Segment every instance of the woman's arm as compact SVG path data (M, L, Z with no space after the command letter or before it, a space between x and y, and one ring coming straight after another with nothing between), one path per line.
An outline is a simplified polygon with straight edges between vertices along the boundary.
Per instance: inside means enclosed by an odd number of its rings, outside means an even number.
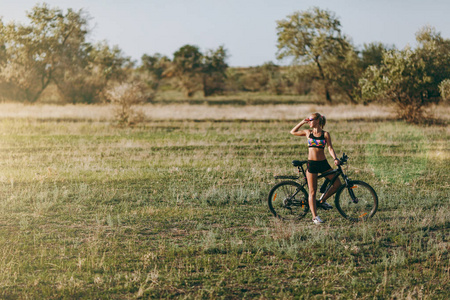
M330 132L325 132L325 138L328 145L328 150L330 154L333 158L336 166L339 165L339 160L336 154L332 144L331 137L329 133Z
M293 128L290 132L292 135L299 136L305 136L307 135L306 130L303 130L299 131L300 127L307 123L307 119L304 119Z

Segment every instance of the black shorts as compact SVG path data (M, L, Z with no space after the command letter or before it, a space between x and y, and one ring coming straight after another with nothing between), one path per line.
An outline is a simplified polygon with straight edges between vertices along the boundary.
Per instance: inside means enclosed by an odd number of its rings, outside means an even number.
M311 173L315 174L319 173L323 173L331 169L332 169L327 160L318 161L308 160L307 168L310 174Z

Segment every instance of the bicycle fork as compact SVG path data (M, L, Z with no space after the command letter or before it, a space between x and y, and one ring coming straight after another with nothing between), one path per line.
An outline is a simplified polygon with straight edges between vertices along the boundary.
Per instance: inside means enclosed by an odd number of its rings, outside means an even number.
M350 183L348 178L345 174L344 176L344 179L346 187L347 187L348 191L353 203L357 204L359 201L359 200L355 195L353 189L357 188L357 186L353 184L350 187Z
M353 189L358 188L356 187L358 186L354 185L350 187L348 187L348 190L353 203L357 204L359 200L358 199L355 195Z

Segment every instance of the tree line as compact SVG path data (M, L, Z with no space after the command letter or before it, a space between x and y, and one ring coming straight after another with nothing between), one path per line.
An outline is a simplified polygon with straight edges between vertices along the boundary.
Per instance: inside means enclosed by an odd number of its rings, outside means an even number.
M401 118L413 121L422 117L424 107L431 103L437 103L450 99L450 40L444 38L433 28L425 26L416 33L417 48L400 49L380 43L366 44L360 49L353 45L351 39L343 33L340 22L333 12L315 7L305 11L296 12L277 22L277 59L292 59L290 66L281 67L272 62L250 68L232 68L227 65L228 52L224 45L202 52L197 45L184 45L174 53L172 58L161 54L143 55L140 62L134 62L116 46L111 46L106 42L90 43L87 38L91 31L89 27L89 16L84 10L80 10L52 8L44 3L35 6L27 15L30 24L11 23L5 24L0 18L0 99L35 103L49 93L66 103L97 103L107 101L123 101L124 96L131 102L151 101L160 92L173 89L182 90L187 99L200 92L205 98L217 94L226 94L244 91L261 92L277 95L297 95L320 94L329 103L333 103L338 96L352 103L388 101L395 103Z
M432 103L438 103L449 98L450 60L450 40L444 38L433 27L425 26L416 33L417 48L413 49L409 46L402 50L376 43L365 45L363 51L358 51L351 41L349 37L342 33L340 21L332 12L315 7L307 11L294 13L283 20L277 22L279 58L292 57L295 64L303 64L307 72L306 77L312 77L320 81L325 92L325 96L328 102L332 102L331 89L334 88L341 93L346 95L349 101L354 103L361 102L388 101L396 104L399 118L416 123L423 118L423 108Z

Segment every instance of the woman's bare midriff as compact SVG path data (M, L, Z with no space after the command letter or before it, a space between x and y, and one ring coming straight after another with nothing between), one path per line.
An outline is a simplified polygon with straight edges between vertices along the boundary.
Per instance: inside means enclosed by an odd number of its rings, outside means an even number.
M319 161L321 161L326 160L324 149L319 148L315 148L311 147L309 149L308 160Z

